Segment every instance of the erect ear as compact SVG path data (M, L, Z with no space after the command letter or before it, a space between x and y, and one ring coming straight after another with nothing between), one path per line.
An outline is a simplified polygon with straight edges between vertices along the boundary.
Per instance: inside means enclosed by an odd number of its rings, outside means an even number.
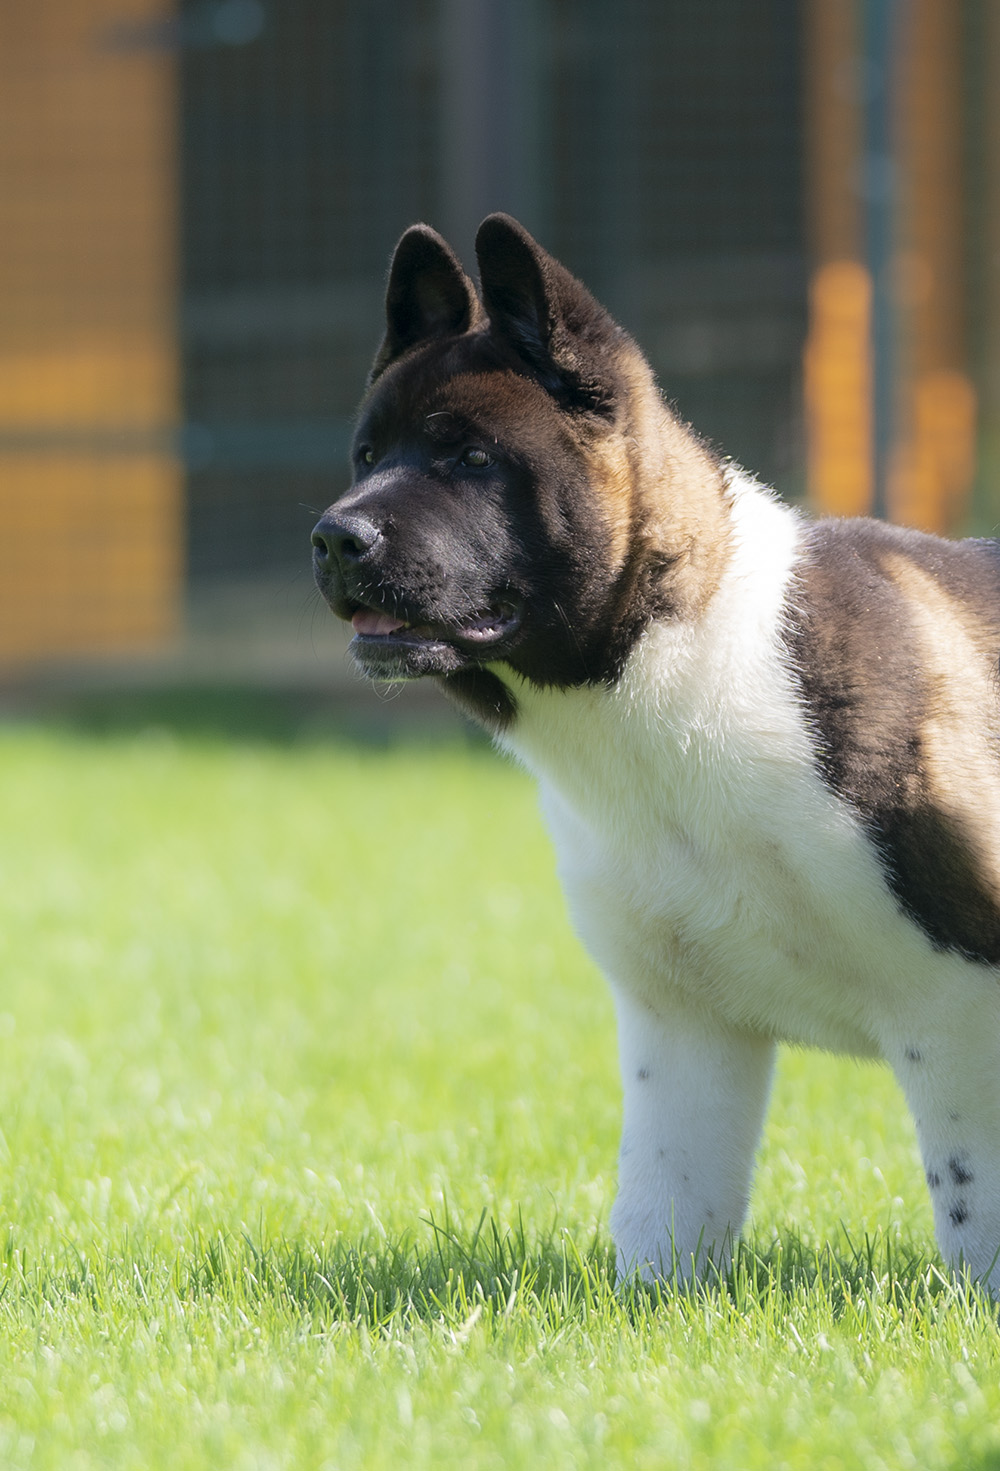
M617 375L612 347L625 341L625 334L588 291L568 270L541 248L517 221L503 213L489 215L480 226L476 242L483 298L493 331L508 343L531 370L544 388L571 406L609 414L614 406Z
M386 333L375 359L369 381L373 382L392 362L417 343L431 338L465 332L479 314L478 298L457 257L442 237L426 224L411 226L401 238L392 257L386 296Z

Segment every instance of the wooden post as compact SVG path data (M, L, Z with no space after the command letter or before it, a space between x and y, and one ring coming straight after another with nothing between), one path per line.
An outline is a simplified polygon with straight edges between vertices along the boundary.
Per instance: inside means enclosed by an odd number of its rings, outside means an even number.
M963 246L962 7L949 0L908 0L902 34L899 133L899 161L902 187L896 276L906 369L899 396L900 430L889 505L893 518L931 531L952 531L961 527L975 470L976 394L967 366L965 307L965 260Z
M813 508L823 514L862 515L871 508L873 492L872 374L870 352L872 291L864 256L860 177L862 150L862 63L858 19L853 4L808 0L804 8L807 225L813 266L810 286L808 338L805 351L804 378L808 447L808 491Z
M982 6L982 55L983 157L977 185L983 195L982 222L982 280L984 321L981 330L982 349L981 404L985 526L993 535L1000 503L1000 84L1000 6L992 1Z

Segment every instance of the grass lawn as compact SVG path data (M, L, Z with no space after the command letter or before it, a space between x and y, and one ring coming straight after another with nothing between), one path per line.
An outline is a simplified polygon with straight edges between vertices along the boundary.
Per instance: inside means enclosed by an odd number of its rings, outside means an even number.
M529 782L482 749L253 742L12 729L0 733L0 956L0 1464L3 1468L564 1467L623 1468L1000 1468L1000 1354L993 1310L942 1279L913 1132L891 1077L873 1066L791 1053L783 1058L753 1202L754 1233L728 1280L695 1292L615 1292L607 1220L613 1195L620 1099L611 1008L600 979L569 935Z

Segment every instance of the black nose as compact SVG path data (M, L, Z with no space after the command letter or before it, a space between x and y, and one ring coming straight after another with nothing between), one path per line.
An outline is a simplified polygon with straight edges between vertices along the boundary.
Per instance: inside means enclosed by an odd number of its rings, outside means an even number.
M381 536L380 530L364 517L357 514L339 515L332 509L324 514L314 529L311 538L317 562L326 567L336 563L343 567L360 562L374 546Z

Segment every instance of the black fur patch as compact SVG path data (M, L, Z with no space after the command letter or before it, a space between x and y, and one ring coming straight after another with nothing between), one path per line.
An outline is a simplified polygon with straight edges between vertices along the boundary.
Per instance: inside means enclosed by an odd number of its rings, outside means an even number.
M390 363L421 341L466 331L479 315L479 306L474 289L453 252L437 233L424 226L416 226L406 232L394 257L387 289L386 304L387 329L370 375L372 383Z
M888 883L899 904L937 947L993 964L1000 963L1000 897L985 883L970 834L934 800L920 732L933 694L921 662L910 604L883 564L888 556L903 557L987 622L1000 652L1000 550L993 542L948 542L871 521L826 521L809 528L786 618L786 636L794 675L818 742L818 767L830 788L859 812L882 858Z
M615 404L623 397L613 349L626 335L584 287L561 264L543 252L515 219L499 213L485 220L477 233L476 248L481 272L484 304L496 333L530 367L538 382L568 410L584 410L613 417Z
M517 705L513 693L494 673L484 669L470 669L441 677L440 684L466 715L498 734L507 728L516 717Z
M975 1178L973 1172L969 1169L967 1160L963 1157L956 1156L949 1159L948 1166L952 1181L957 1185L973 1183Z

